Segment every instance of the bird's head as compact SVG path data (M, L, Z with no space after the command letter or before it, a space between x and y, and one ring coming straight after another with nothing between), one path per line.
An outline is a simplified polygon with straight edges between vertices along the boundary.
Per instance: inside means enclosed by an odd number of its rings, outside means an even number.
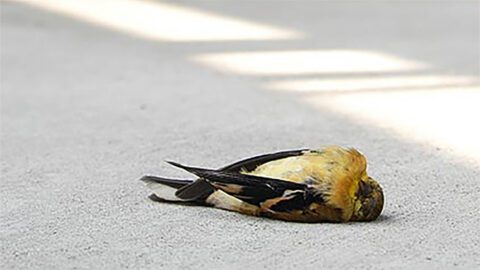
M355 197L354 210L350 220L355 221L371 221L376 219L380 214L383 208L384 198L382 189L378 183L372 178L368 177L368 178L360 180L357 189L355 193Z

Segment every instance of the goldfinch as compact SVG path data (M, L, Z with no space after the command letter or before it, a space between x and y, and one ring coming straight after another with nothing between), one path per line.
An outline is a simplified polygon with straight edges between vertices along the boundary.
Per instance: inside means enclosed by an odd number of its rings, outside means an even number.
M330 222L371 221L376 219L380 214L383 208L384 198L382 189L376 181L367 175L365 157L355 149L348 149L336 146L331 146L318 150L305 149L286 151L262 155L242 160L217 170L191 167L172 162L167 162L198 176L197 180L188 180L172 179L153 176L145 176L141 178L153 192L150 198L159 201L191 202L237 212L245 214L289 221L304 222Z

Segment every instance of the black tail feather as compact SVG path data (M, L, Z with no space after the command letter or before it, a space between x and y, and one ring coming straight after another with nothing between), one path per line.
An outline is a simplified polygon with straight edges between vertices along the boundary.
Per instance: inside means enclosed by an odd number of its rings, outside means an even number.
M190 201L197 201L204 202L214 191L215 193L215 188L209 183L205 180L201 178L199 179L198 179L194 182L177 190L175 194L177 197L183 200Z

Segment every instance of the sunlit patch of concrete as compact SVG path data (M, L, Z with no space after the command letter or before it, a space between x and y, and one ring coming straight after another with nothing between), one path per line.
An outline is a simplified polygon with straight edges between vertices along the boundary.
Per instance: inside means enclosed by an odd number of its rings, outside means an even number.
M330 92L335 93L359 91L373 91L400 90L416 88L437 88L448 87L453 85L458 86L467 86L478 83L478 79L467 76L454 76L428 74L428 75L391 76L362 77L332 78L293 79L283 80L277 80L264 84L264 87L273 90L300 92Z
M480 86L471 86L469 87L453 87L436 90L413 90L358 93L353 92L345 95L331 95L313 94L304 96L305 102L346 116L354 121L367 126L372 125L390 131L408 141L413 141L447 150L463 161L471 162L480 166L480 126L477 121L480 114Z
M267 76L276 75L331 74L365 72L393 72L419 70L427 68L427 65L411 60L403 59L399 57L381 52L354 50L300 50L296 51L268 51L246 52L232 52L201 54L190 59L220 71L234 73L234 74Z
M266 25L254 22L211 13L188 7L154 1L136 0L17 0L17 1L60 14L139 37L154 40L176 42L203 41L254 40L267 40L290 39L301 37L301 33L294 31Z

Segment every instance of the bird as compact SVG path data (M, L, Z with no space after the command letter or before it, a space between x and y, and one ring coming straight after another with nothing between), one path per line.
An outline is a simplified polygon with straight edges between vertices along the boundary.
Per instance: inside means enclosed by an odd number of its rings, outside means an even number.
M327 146L316 149L304 149L290 150L254 156L217 169L210 169L188 166L171 161L167 162L196 176L196 179L176 179L147 175L140 178L153 192L149 197L155 201L189 203L218 208L253 216L296 222L305 222L309 223L328 222L337 223L355 221L373 221L381 214L384 203L384 196L382 188L379 183L367 174L367 160L357 149L338 146Z

